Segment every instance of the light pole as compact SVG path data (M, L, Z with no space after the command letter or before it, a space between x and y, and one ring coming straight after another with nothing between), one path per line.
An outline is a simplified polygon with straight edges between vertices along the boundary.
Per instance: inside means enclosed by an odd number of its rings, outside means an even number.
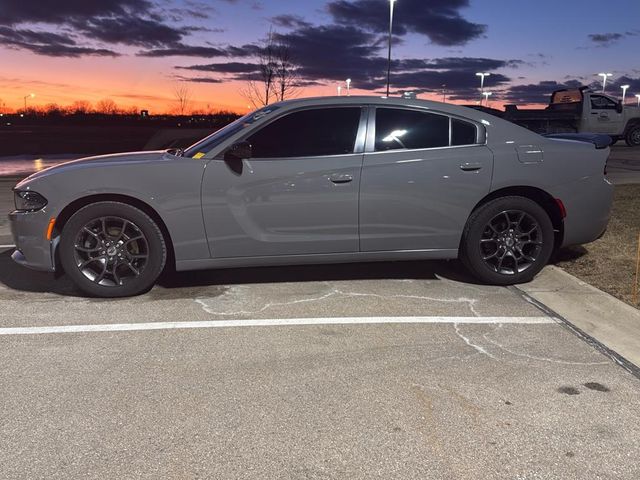
M622 104L623 106L625 104L626 94L627 91L629 87L630 89L630 85L622 85L621 88L623 91L622 100Z
M443 103L446 103L446 84L443 84L442 87Z
M492 94L492 92L483 92L483 96L485 97L485 106L489 107L489 98Z
M394 11L394 7L396 0L390 0L390 17L389 30L388 53L388 63L387 82L387 86L386 97L388 98L390 95L390 83L391 63L392 43L393 21Z
M24 109L26 113L27 107L27 99L30 98L35 98L35 94L34 93L30 93L29 95L24 96Z
M343 87L339 85L338 84L337 89L338 96L341 96L342 88Z
M613 75L610 73L599 73L598 75L602 77L603 79L603 85L602 92L605 93L606 91L606 86L607 78L611 77Z
M635 96L637 99L637 106L640 107L640 94L636 94Z
M350 96L350 86L352 81L349 77L346 81L347 91L347 96Z
M484 83L485 77L491 76L490 75L490 73L483 72L479 72L475 74L477 75L476 76L480 77L481 81L480 87L481 93L481 104L482 102L482 98L484 95Z

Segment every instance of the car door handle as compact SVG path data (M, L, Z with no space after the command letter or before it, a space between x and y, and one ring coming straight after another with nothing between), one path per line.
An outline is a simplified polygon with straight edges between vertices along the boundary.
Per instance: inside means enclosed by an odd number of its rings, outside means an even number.
M353 181L353 176L349 174L334 174L329 177L330 181L335 184L342 184L349 183Z
M460 165L460 169L464 171L477 171L481 169L482 169L483 165L480 163L471 162L467 162Z

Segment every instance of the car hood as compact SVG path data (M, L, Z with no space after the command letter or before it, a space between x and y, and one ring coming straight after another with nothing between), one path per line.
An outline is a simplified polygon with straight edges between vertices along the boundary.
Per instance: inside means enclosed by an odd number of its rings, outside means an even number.
M31 175L18 184L17 187L32 181L53 175L58 174L72 170L107 166L114 166L122 164L141 163L148 163L160 161L167 161L175 157L163 150L158 151L132 152L88 157L63 163L40 171Z

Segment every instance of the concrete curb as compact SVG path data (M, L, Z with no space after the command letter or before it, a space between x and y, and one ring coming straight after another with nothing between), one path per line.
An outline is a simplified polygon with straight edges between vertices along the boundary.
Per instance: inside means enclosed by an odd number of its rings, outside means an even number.
M640 378L640 311L554 266L548 266L532 282L516 287L527 297L540 304L539 307L566 324L572 330L588 342L598 348L622 366Z

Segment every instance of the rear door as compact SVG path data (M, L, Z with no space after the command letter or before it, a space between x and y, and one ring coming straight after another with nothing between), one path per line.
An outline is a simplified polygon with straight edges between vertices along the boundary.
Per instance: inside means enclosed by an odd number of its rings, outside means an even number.
M467 120L422 110L384 107L375 109L375 119L370 120L361 184L360 209L361 251L389 251L434 249L453 250L458 249L462 231L469 215L474 207L490 190L493 166L493 154L485 145L485 131L483 126Z
M203 183L203 210L211 253L214 258L249 257L335 253L353 253L358 251L358 195L362 165L366 124L366 108L356 106L311 108L285 114L243 138L250 143L253 151L252 158L230 161L215 158L207 166Z

